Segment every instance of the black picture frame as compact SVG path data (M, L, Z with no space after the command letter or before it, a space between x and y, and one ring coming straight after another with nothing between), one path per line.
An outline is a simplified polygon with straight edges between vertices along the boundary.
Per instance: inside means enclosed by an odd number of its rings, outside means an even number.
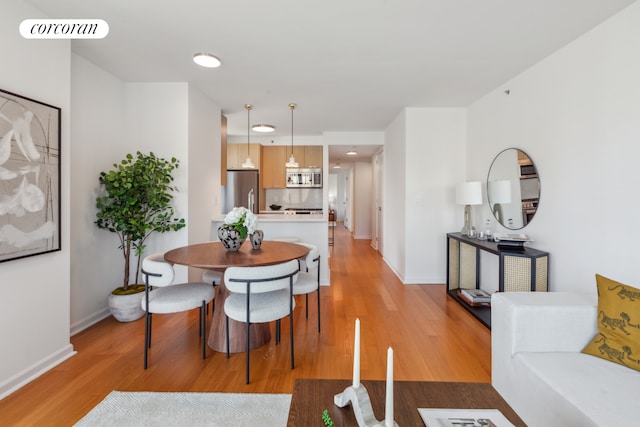
M61 250L61 108L0 89L0 262L8 261Z

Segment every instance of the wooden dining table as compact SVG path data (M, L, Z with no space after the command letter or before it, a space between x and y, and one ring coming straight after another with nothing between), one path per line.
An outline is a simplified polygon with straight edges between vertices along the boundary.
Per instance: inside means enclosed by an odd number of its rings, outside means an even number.
M260 249L254 250L249 241L245 241L238 251L228 251L219 241L190 245L171 250L164 254L165 260L171 263L208 270L223 271L230 267L247 267L271 265L304 258L309 250L306 246L289 242L264 240ZM214 301L216 306L212 318L208 341L209 347L216 351L226 352L224 300L230 293L222 282L216 289ZM244 352L246 348L246 331L244 323L229 319L230 351L234 353ZM268 323L250 324L250 349L259 347L270 341L271 337L270 327Z

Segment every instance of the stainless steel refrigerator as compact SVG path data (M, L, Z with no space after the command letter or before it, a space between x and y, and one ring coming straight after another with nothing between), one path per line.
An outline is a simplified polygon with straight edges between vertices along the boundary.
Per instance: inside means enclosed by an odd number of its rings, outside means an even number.
M259 174L258 170L248 170L227 170L227 184L225 190L223 213L227 213L235 207L245 207L257 214L259 209Z

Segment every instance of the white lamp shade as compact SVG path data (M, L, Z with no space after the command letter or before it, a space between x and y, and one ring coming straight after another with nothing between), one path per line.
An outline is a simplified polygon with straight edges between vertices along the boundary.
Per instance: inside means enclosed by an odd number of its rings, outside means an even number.
M456 204L463 205L480 205L483 203L482 198L482 187L481 182L465 182L457 184L456 189Z
M488 181L488 198L490 203L495 204L497 203L502 204L506 204L511 203L511 182L508 180L499 180L495 181Z

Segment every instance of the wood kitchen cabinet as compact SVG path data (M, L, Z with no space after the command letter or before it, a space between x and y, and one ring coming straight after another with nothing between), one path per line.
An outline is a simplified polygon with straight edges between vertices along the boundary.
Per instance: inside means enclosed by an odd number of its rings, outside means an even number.
M292 150L290 146L264 146L262 149L262 157L261 172L263 188L286 188L286 164L290 158ZM323 164L323 146L293 146L293 152L294 156L300 168L307 168L314 167L321 168Z
M242 163L244 163L247 157L247 143L242 143L240 144L227 144L227 169L242 169ZM253 163L259 168L261 163L261 157L262 145L257 143L251 143L249 146L249 153Z
M286 146L263 146L261 173L262 177L263 188L286 188L286 171L285 164L290 154Z
M309 168L323 168L323 146L304 146L304 167ZM302 162L301 165L302 168Z

